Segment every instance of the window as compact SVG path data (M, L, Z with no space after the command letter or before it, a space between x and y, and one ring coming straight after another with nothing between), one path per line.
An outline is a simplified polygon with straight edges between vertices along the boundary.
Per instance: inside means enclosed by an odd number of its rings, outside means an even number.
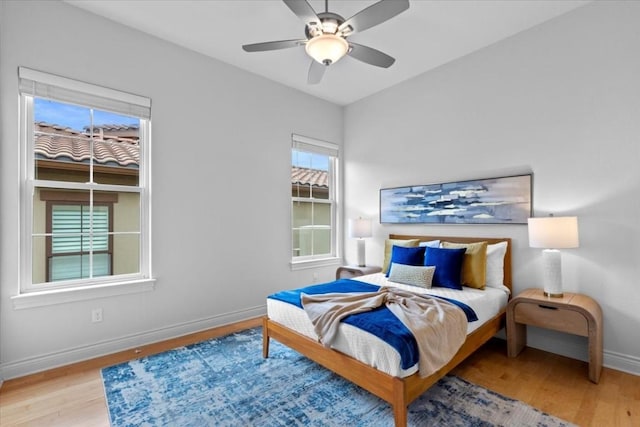
M48 282L85 278L89 278L89 240L83 237L89 234L91 222L89 200L78 200L75 192L41 191L41 198L46 200L46 277ZM111 275L113 270L113 211L117 198L96 193L94 197L93 218L93 273L94 277Z
M336 220L337 216L337 176L339 151L337 145L293 134L292 140L291 175L292 215L292 259L294 263L299 262L336 258L337 254Z
M108 234L113 231L109 226L109 207L94 205L93 210L93 223L92 227L94 236L92 241L83 237L89 234L91 222L89 205L64 203L51 206L51 216L47 224L51 226L47 232L47 278L49 282L64 280L78 279L90 277L89 258L93 253L92 274L95 277L111 275L111 243L112 237Z
M21 110L22 174L23 188L22 196L21 293L28 294L33 292L63 288L84 288L99 285L133 282L151 278L149 230L150 99L20 67L19 71Z

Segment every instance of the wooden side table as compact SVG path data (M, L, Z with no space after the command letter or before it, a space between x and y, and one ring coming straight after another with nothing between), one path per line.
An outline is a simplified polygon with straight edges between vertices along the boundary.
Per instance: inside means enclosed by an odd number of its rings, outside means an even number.
M350 278L364 275L377 273L382 271L381 267L375 266L362 266L348 265L338 267L336 271L336 279L345 278Z
M602 368L603 354L602 319L602 309L596 301L585 295L574 293L564 293L563 297L556 298L544 296L542 289L527 289L509 302L507 309L507 340L509 357L516 357L526 344L526 325L530 325L578 335L588 337L589 355L589 378L593 383L598 383Z

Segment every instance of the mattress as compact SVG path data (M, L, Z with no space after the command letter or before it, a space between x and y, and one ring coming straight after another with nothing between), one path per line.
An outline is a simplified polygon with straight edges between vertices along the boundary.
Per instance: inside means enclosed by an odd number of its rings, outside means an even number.
M488 287L482 290L464 287L463 291L437 287L428 289L401 284L389 281L385 275L381 273L355 277L351 280L358 280L378 286L391 286L423 294L429 294L453 299L463 302L472 308L480 320L468 323L467 334L472 332L503 310L507 305L509 293L509 289L505 287L499 288L492 288ZM339 327L339 332L333 348L392 376L403 377L410 376L418 370L417 364L407 369L401 369L400 353L381 339L352 325L341 323ZM280 301L268 298L267 303L268 318L314 340L318 340L312 324L304 310L296 306Z

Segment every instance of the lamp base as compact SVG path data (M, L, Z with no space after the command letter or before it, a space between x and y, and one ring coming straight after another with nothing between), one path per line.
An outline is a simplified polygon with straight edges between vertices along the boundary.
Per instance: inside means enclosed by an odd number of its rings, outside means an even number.
M365 267L365 243L364 239L360 238L357 241L357 248L358 266L361 267Z
M543 267L544 296L556 298L563 296L562 283L561 260L561 256L560 251L553 249L546 249L542 251Z
M562 292L558 293L552 293L545 291L544 292L544 296L554 298L561 298L563 297L563 293Z

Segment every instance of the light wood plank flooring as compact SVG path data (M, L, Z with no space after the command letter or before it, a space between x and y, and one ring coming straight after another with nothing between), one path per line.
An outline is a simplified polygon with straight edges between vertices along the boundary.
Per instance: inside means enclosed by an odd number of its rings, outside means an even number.
M581 426L640 426L640 377L605 368L598 385L592 384L588 379L586 363L530 348L526 348L517 358L509 359L506 355L506 341L493 339L460 365L453 373L471 382L481 385L504 395L524 401L537 408ZM259 318L155 344L95 359L25 377L6 381L0 390L0 426L109 426L108 417L100 373L102 367L111 365L184 345L227 334L262 324Z

